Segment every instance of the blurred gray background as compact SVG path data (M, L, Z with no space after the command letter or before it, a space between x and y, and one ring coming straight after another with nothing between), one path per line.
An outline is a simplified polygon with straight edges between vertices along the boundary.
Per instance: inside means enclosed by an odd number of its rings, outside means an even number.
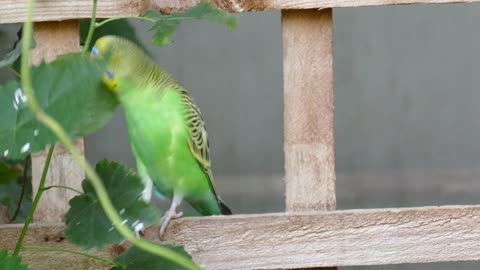
M478 4L456 5L400 6L391 7L345 8L334 10L334 66L335 70L336 118L337 201L339 209L478 203L480 194L480 107L476 105L480 102L480 37L478 33L480 8ZM177 32L174 44L160 49L147 45L148 49L160 65L174 75L194 96L205 118L210 138L214 172L221 195L237 214L284 211L283 154L283 109L281 29L279 12L239 14L238 28L232 32L224 26L208 23L186 23ZM134 167L122 113L119 109L112 123L86 139L88 160L95 162L104 157L125 162ZM456 263L344 268L355 269L425 270L430 269L479 269L480 263ZM135 23L139 35L149 44L150 33L146 32L147 25ZM2 42L2 50L12 45Z

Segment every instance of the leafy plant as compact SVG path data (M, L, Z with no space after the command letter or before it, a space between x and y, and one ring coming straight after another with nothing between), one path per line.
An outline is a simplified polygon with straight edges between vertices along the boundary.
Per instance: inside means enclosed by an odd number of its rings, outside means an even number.
M180 13L169 15L163 15L153 9L146 12L145 17L153 20L154 24L151 29L155 32L152 38L152 43L158 46L162 46L171 43L173 40L173 33L183 20L204 19L213 22L223 23L231 28L235 28L236 24L236 20L233 15L223 12L217 9L210 4L205 2L203 2L192 8L184 13Z
M92 39L89 46L86 50L90 50L92 46L98 38L107 35L114 35L123 37L130 40L134 42L141 47L145 48L143 44L139 39L135 31L135 28L129 23L128 19L117 19L119 20L114 20L106 24L102 27L97 27L93 34ZM80 21L80 40L81 44L85 44L89 31L90 21L85 19Z
M30 49L34 46L32 21L34 0L28 0L28 11L22 34L23 44L19 45L0 62L0 67L11 68L21 55L20 70L21 83L16 81L10 81L0 87L0 156L12 159L22 159L29 155L50 146L38 188L12 256L5 251L0 251L0 270L27 269L20 261L19 254L22 249L35 249L53 252L68 252L99 260L112 265L113 269L199 269L192 261L183 248L157 244L138 238L138 231L160 220L156 209L142 201L140 195L144 185L132 170L123 165L105 160L100 162L94 170L85 160L73 144L73 139L94 132L109 121L118 103L113 94L106 90L101 78L105 72L106 63L101 60L92 60L85 56L93 41L105 34L118 34L139 43L134 31L125 19L132 18L151 22L153 34L152 42L160 47L173 41L171 36L183 20L202 19L214 22L224 23L232 29L235 25L235 17L217 9L209 3L204 2L183 13L163 15L155 11L149 11L142 17L126 17L109 19L96 23L96 12L97 0L93 0L92 20L81 22L81 34L84 44L82 53L65 55L48 64L44 63L30 68ZM87 177L82 184L83 192L70 201L71 208L66 216L66 236L69 241L85 248L101 248L108 244L128 240L134 246L113 261L86 253L58 248L36 246L24 247L23 241L36 208L43 192L51 187L45 187L45 181L54 147L57 142L61 142L86 172ZM0 162L0 176L4 175L0 182L7 185L17 184L20 177L16 171ZM71 189L70 187L55 187Z
M0 184L2 185L6 185L10 184L16 180L22 173L21 169L15 166L12 166L4 161L0 160Z
M13 161L0 160L0 204L6 208L7 213L4 213L3 220L8 220L8 222L23 222L30 209L32 201L28 194L32 194L32 190L30 174L30 159L26 158L25 160ZM1 208L0 211L0 220L2 220L1 213Z
M105 63L98 60L93 61L78 54L71 54L60 57L49 64L44 63L32 68L32 80L39 105L47 113L53 116L58 123L63 126L67 133L74 138L86 135L96 130L104 125L110 120L117 105L117 101L111 92L106 90L102 82L102 76ZM41 151L48 145L56 142L57 138L49 129L37 120L27 105L27 98L20 84L15 81L11 81L0 87L0 140L0 153L5 157L13 159L23 158L30 153Z
M124 165L104 160L98 163L96 167L96 171L107 189L113 205L123 219L122 222L137 232L152 224L157 224L160 218L158 212L155 207L144 202L141 196L144 187L136 174ZM67 238L70 242L81 246L88 249L93 247L102 248L108 244L117 244L124 240L122 236L107 217L89 180L85 179L82 183L84 193L73 198L70 202L71 207L66 216L66 226L65 233Z
M0 270L28 270L27 266L21 263L21 261L20 257L16 256L9 256L7 250L0 250Z
M13 65L21 55L21 48L22 50L21 42L17 42L12 50L6 54L2 60L0 60L0 68L7 67ZM30 49L34 48L36 46L35 41L32 37L30 48Z
M160 269L177 270L181 270L185 269L185 268L176 264L171 261L159 256L154 256L150 253L146 253L136 247L132 247L126 252L121 255L114 260L119 265L111 269L114 270L155 270ZM162 245L165 247L176 253L180 254L187 258L191 260L191 256L185 251L183 247L177 247L169 245Z

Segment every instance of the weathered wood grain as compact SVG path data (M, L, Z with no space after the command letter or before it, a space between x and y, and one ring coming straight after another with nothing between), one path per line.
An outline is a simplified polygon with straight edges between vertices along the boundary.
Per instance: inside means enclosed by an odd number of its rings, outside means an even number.
M51 62L58 56L63 54L80 51L79 32L79 22L76 20L68 20L70 21L56 22L50 22L34 23L34 35L36 42L36 46L32 51L32 64L38 64L43 60L46 62Z
M45 186L66 186L81 190L81 183L85 176L83 169L78 164L70 154L63 149L61 145L57 145L52 158ZM34 222L59 222L64 220L64 216L69 208L68 202L73 196L77 195L75 192L61 188L53 188L44 192L35 212ZM40 178L46 158L46 151L33 155L32 164L32 172L34 181L31 183L35 192L38 187ZM83 152L84 146L83 138L77 142L76 146Z
M35 23L34 29L34 34L36 41L36 48L32 50L32 63L37 64L42 60L48 62L52 61L59 55L72 52L78 52L80 49L79 34L79 22L74 20L59 22L45 22ZM84 173L80 166L76 163L72 157L59 146L57 146L52 158L46 181L46 186L56 185L67 186L78 189L81 187L81 182L84 178ZM53 188L43 193L41 200L38 205L34 218L34 222L58 222L63 220L64 215L68 209L68 202L75 194L71 191L65 189ZM35 192L37 190L47 155L47 150L38 154L33 155L32 160L32 185ZM77 147L83 152L84 147L82 138L77 142Z
M336 204L335 183L334 136L333 59L333 30L332 9L320 10L308 9L310 10L282 10L284 102L284 140L286 202L287 210L293 211L333 210ZM319 270L329 270L324 268L315 268Z
M327 210L335 208L335 170L334 147L334 126L333 122L334 114L333 82L332 9L322 11L314 10L290 10L282 11L284 102L284 142L286 193L286 200L287 210L292 211Z
M321 9L341 7L377 6L384 5L421 4L454 3L466 3L477 2L480 0L254 0L212 0L218 7L228 11L235 12L263 11L268 10L297 9ZM134 16L143 14L146 10L150 8L158 10L163 13L171 13L181 11L193 6L202 0L103 0L98 2L98 18L106 18L124 16ZM36 12L34 18L35 21L50 21L87 18L91 17L92 4L92 0L49 1L45 0L37 1ZM12 1L14 0L0 0L0 23L11 23L24 22L27 7L26 0Z
M42 250L23 250L20 254L23 262L29 264L29 269L36 270L62 270L66 269L81 270L106 270L112 268L105 263L83 257L83 256L67 253L46 251ZM25 247L37 245L67 249L85 252L78 247L68 243L65 238L63 224L55 223L57 224L37 224L31 225L25 239L24 244ZM17 224L15 225L0 225L0 250L3 249L13 250L21 230L23 224ZM90 253L108 258L114 255L106 251L90 251Z
M264 215L178 219L165 236L174 243L184 245L198 263L205 265L207 269L274 269L366 265L472 260L480 260L480 251L476 248L480 239L480 207L458 207L439 207L338 211L302 213L270 214ZM156 231L148 231L147 236L153 236Z
M38 22L41 21L52 21L87 18L91 17L93 1L88 0L53 1L49 0L36 1L36 6L33 20ZM131 0L103 0L98 2L97 17L100 18L138 15L143 14L149 7L149 1ZM0 23L11 23L22 22L25 20L27 8L27 0L0 0Z
M301 9L323 9L341 7L379 6L386 5L422 4L433 4L456 3L466 3L477 2L477 0L258 0L254 1L248 0L211 0L216 6L224 10L235 12L263 11L268 10ZM169 13L184 10L202 1L200 0L152 0L152 8L159 10L165 13Z
M449 206L436 207L335 211L226 216L216 217L184 218L172 221L165 236L170 243L184 245L196 262L208 269L275 269L362 265L374 265L455 261L480 260L480 250L477 245L480 240L480 206ZM48 245L75 248L63 241L63 224L33 225L26 238L27 245ZM41 264L33 269L48 270L65 269L65 265L71 265L93 263L78 256L65 255L65 257L50 259L49 264ZM19 225L0 225L0 249L7 248L11 249L21 229ZM22 253L28 262L39 262L47 257L49 253L35 251ZM158 240L158 228L148 228L145 236L154 241ZM116 252L99 252L100 255L111 256ZM74 263L66 262L75 259Z

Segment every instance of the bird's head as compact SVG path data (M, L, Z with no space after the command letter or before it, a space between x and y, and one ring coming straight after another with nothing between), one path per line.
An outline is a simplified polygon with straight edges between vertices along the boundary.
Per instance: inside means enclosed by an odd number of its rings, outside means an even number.
M103 76L103 80L106 86L113 92L118 94L132 87L140 87L145 86L156 76L157 68L156 64L149 57L144 50L131 41L121 37L108 35L98 39L91 51L91 58L103 58L107 59L107 68Z
M90 56L93 58L102 58L107 57L108 59L107 69L103 77L103 81L110 91L118 92L118 79L122 74L121 70L121 66L126 62L122 57L122 48L118 46L118 42L121 38L113 36L105 36L98 39L92 49Z

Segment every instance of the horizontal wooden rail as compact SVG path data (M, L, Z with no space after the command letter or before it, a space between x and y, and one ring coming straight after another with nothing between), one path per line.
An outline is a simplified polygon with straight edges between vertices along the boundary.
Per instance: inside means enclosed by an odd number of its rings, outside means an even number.
M212 0L218 7L227 11L238 12L292 9L320 9L340 7L376 6L385 5L422 4L451 3L465 3L476 2L480 0L259 0L255 1L247 0ZM184 10L200 2L200 0L103 0L98 2L98 18L105 18L123 16L133 16L143 14L146 10L150 8L158 10L163 13L170 13ZM36 10L34 21L55 21L59 20L87 18L91 16L92 0L69 0L65 1L37 1ZM24 21L26 12L27 5L26 0L0 0L0 24L5 23L15 23Z
M373 265L454 261L480 260L480 250L478 246L480 239L480 206L446 206L393 209L380 209L270 214L191 218L184 218L173 221L165 237L168 242L185 246L196 262L208 269L252 269L303 268L323 266ZM49 245L74 248L63 239L63 225L59 224L49 225L33 225L26 239L26 245ZM0 248L12 248L21 227L17 225L0 225ZM65 262L71 255L61 258L53 257L44 268L38 266L34 269L63 269ZM50 257L44 252L35 251L24 253L26 261L38 263L38 259ZM95 263L73 255L82 267L73 269L87 269ZM146 238L158 241L157 228L151 228L146 231ZM113 256L121 247L102 252L103 256Z

